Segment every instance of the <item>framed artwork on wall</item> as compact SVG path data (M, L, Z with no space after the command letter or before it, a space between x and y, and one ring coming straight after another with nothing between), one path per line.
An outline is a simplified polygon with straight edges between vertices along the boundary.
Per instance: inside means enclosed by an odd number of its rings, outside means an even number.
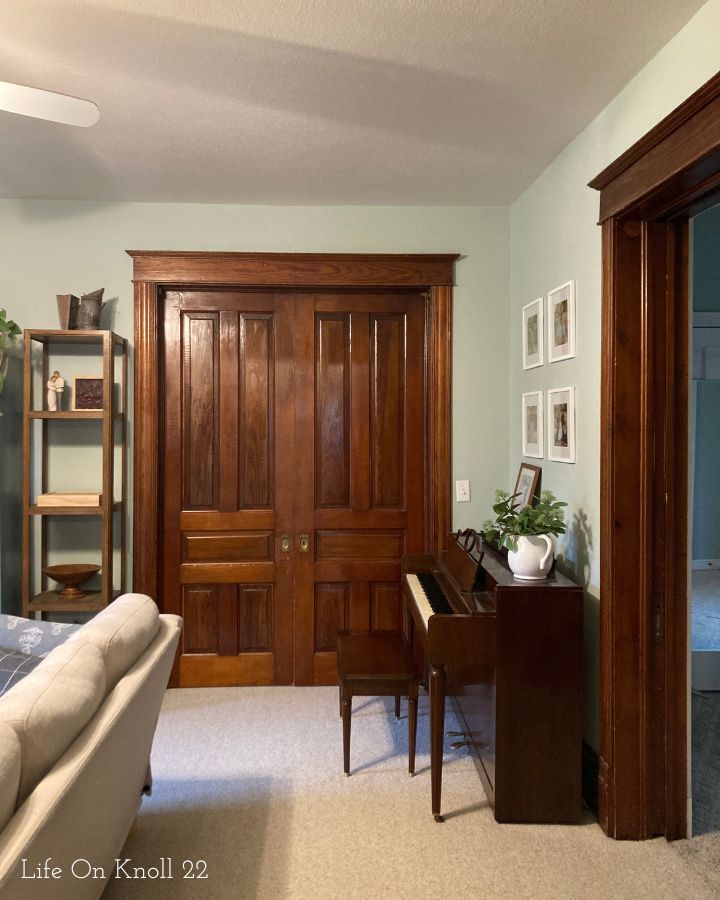
M566 463L575 463L575 387L567 387L548 391L548 459Z
M513 494L520 494L516 499L520 509L532 504L534 500L539 494L541 471L541 467L525 463L522 463L520 466Z
M523 306L523 368L527 370L543 365L544 360L543 345L544 347L543 316L544 297L541 297Z
M543 416L543 391L538 391L522 393L522 455L538 458L543 458L544 453Z
M549 292L548 297L548 360L552 363L571 358L575 356L575 281L570 281Z

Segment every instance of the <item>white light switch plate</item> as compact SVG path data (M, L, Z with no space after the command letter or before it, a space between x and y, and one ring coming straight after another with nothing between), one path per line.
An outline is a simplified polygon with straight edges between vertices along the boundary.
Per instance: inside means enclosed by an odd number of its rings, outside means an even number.
M469 480L456 480L456 502L470 502L470 484Z

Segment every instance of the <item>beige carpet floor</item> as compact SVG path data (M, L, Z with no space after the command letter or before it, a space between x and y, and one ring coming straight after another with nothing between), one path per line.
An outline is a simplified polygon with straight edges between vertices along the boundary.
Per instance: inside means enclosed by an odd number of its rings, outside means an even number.
M427 698L420 703L418 773L411 779L406 772L406 719L395 724L390 699L355 699L350 779L342 774L341 729L335 688L234 688L169 691L164 702L153 753L154 796L147 798L123 852L133 866L157 866L161 858L171 858L173 878L162 881L114 880L105 891L105 898L245 898L314 900L345 898L349 900L451 898L546 898L552 900L606 898L709 898L719 896L697 867L663 839L642 843L617 842L606 838L589 813L579 826L497 825L486 802L472 762L465 752L446 751L443 804L448 821L436 825L430 813ZM191 871L198 875L207 864L207 879L182 879L184 860L200 864Z

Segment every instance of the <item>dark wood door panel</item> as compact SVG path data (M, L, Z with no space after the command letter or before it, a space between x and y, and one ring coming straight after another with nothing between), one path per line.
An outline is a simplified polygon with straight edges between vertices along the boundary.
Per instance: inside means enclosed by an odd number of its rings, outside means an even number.
M183 562L265 561L273 559L273 533L269 531L259 532L231 533L209 533L205 532L193 533L183 532Z
M369 441L370 465L370 508L404 508L405 440L406 397L405 388L405 317L401 314L384 314L370 315L370 414L369 419L370 437Z
M274 380L273 323L271 315L239 314L239 388L240 404L237 436L238 448L238 488L237 509L271 508L273 504L274 480Z
M200 584L184 587L182 601L182 612L184 623L182 639L183 643L183 652L190 653L219 653L218 627L219 607L219 594L217 585Z
M182 312L179 323L182 346L182 442L183 452L182 509L217 509L219 500L219 445L220 441L218 408L219 390L219 312Z
M280 534L292 531L291 473L283 455L293 441L293 421L285 409L292 394L292 307L285 298L266 292L168 292L165 303L165 378L164 561L165 609L181 612L192 624L179 663L180 684L229 684L286 682L292 680L292 642L282 632L292 627L292 572L288 554L279 550ZM275 503L280 488L283 499Z
M315 583L314 612L314 652L336 651L338 631L349 628L350 624L351 594L351 584L347 582Z
M315 508L339 507L348 508L350 501L350 380L351 375L350 356L350 315L346 313L329 313L317 316L315 342L316 369L315 392Z
M332 683L336 678L335 645L338 628L390 630L401 627L400 558L405 551L418 552L425 547L425 304L421 295L408 293L361 294L349 292L306 299L297 341L298 468L315 476L298 486L296 528L309 536L309 553L298 555L295 564L296 608L296 683ZM315 425L306 424L311 418L310 401Z
M365 529L353 531L341 531L317 530L315 536L315 557L318 562L337 559L352 560L358 559L371 560L398 559L404 551L404 534L401 530L391 531Z
M390 582L374 582L370 584L370 616L369 627L371 631L381 631L385 630L398 631L402 630L402 590L400 584L396 581Z
M275 566L270 562L262 562L260 563L218 563L184 564L180 565L180 580L181 584L204 583L209 580L216 584L231 583L254 583L274 578Z

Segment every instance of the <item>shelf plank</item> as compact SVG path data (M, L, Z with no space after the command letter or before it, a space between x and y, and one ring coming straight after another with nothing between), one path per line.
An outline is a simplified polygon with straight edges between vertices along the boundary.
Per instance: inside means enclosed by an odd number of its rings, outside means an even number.
M36 595L30 600L29 607L30 611L45 612L96 612L106 608L100 591L87 591L83 597L74 600L61 597L59 592L47 590ZM120 592L113 592L112 597L113 601Z
M97 516L102 516L104 511L102 506L55 507L51 506L43 506L31 505L29 508L30 515L38 515L43 516L54 515L65 516L74 515ZM115 501L112 506L112 511L115 512L122 508L122 501Z
M55 412L42 410L35 410L28 413L29 419L50 420L54 419L67 420L102 420L105 414L103 410L91 410L59 411ZM116 411L114 419L121 420L125 414Z
M32 411L28 413L30 419L102 419L104 414L103 410L62 411L46 411Z
M92 343L101 344L105 336L109 334L113 344L125 344L125 339L110 330L72 330L50 329L26 329L26 333L30 339L42 343L90 344Z

